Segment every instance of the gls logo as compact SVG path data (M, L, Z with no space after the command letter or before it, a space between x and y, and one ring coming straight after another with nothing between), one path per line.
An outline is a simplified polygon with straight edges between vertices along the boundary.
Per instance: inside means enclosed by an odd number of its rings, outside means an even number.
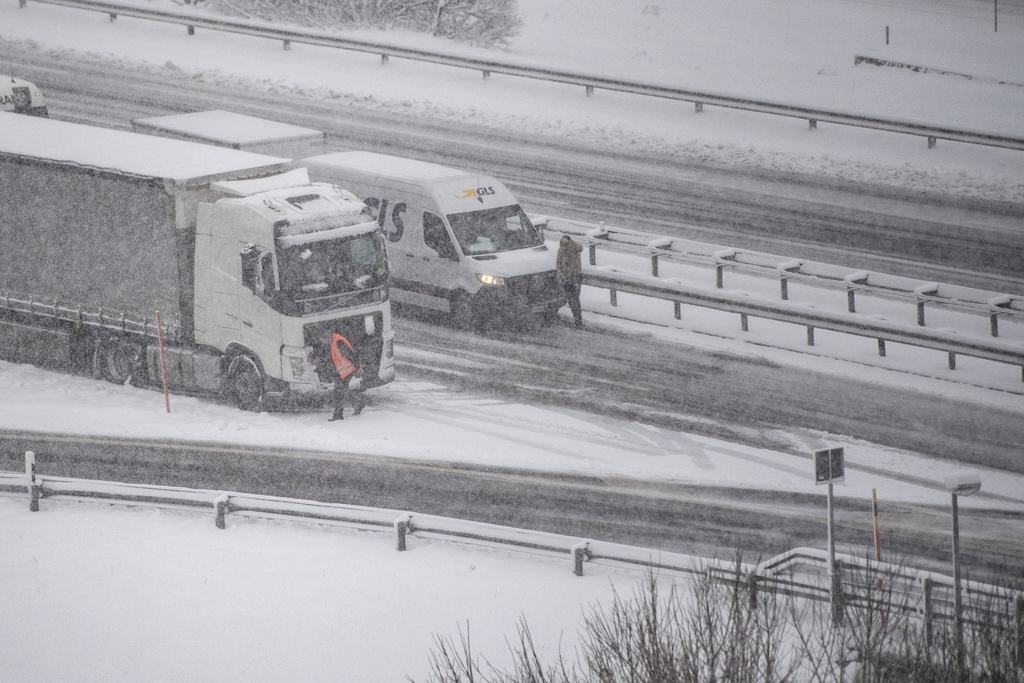
M385 229L387 215L389 202L387 199L381 199L374 197L368 197L363 201L367 206L377 210L377 223L380 229L386 234L389 241L393 243L400 241L404 232L404 223L401 214L405 212L407 208L407 203L396 203L391 212L391 219L394 229L390 231Z
M476 197L483 204L483 197L496 194L496 192L492 186L484 187L469 189L464 190L460 193L455 193L455 198L465 198Z

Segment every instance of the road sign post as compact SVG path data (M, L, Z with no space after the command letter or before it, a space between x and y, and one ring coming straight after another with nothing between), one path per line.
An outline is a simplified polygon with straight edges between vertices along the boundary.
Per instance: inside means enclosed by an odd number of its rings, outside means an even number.
M814 451L815 474L815 484L828 484L827 507L828 557L829 571L831 617L833 627L841 626L843 619L843 613L841 579L835 560L833 482L845 480L845 470L844 451L842 447Z

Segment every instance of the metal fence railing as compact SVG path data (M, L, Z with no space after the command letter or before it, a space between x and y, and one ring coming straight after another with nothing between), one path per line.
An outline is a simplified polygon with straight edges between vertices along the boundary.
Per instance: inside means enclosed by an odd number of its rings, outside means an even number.
M398 44L349 38L328 31L282 26L268 23L172 9L163 9L95 0L32 0L38 2L108 13L113 21L119 15L185 25L191 35L197 27L283 41L286 50L294 42L378 54L384 64L390 56L481 71L486 79L495 73L568 84L584 87L588 96L598 89L690 102L701 113L705 104L721 107L807 120L811 129L823 122L925 137L930 148L940 139L1020 150L1024 150L1024 138L976 131L970 131L829 110L812 108L640 82L609 78L591 74L536 67L497 60L478 58L408 47ZM21 7L26 7L29 0L19 0Z
M43 499L98 500L209 511L217 527L225 530L228 515L333 523L358 529L390 533L398 551L406 550L409 537L430 538L561 557L571 561L574 573L581 577L588 562L685 574L702 574L720 582L743 583L754 597L759 590L829 602L828 551L801 547L755 565L699 557L556 534L403 511L248 494L174 487L42 476L35 471L34 454L26 453L26 473L0 473L0 493L26 493L31 511L40 511ZM953 619L952 577L840 554L840 595L845 608L901 610L920 617L927 623ZM967 620L1002 629L1015 629L1016 642L1024 643L1024 593L968 580L965 584L964 611ZM884 579L885 590L873 591L877 579Z
M1018 324L1024 323L1024 297L869 272L755 252L557 218L532 215L531 219L550 233L574 234L589 249L589 265L584 265L584 284L609 290L612 305L618 305L617 294L621 292L673 302L675 319L681 319L681 305L690 305L739 314L742 331L747 331L750 316L806 326L808 345L815 345L815 328L877 339L879 356L886 356L886 341L947 352L949 369L955 369L957 354L1019 366L1024 381L1024 344L999 339L999 318L1009 319ZM943 328L926 328L926 307L939 308L988 317L989 336L971 336ZM794 280L815 287L846 290L846 310L826 310L788 301L790 282ZM857 313L856 293L902 302L916 307L917 325L913 325ZM724 272L733 270L779 280L779 301L724 290ZM684 284L679 279L662 276L662 260L712 268L715 272L715 289ZM597 263L598 250L650 259L650 275Z

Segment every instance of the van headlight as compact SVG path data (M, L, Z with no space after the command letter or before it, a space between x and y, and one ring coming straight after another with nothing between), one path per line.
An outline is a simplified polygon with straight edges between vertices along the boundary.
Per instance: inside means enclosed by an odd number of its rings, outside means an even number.
M485 285L504 285L504 279L499 277L483 274L477 274L478 279Z

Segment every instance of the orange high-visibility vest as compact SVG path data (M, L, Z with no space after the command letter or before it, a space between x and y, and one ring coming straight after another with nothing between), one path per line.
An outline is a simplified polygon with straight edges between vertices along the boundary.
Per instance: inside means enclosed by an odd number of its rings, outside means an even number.
M348 356L355 357L354 349L346 338L334 332L331 346L331 350L332 358L340 378L344 379L356 371L356 367ZM339 345L339 341L344 343L349 352L347 356L342 350Z

